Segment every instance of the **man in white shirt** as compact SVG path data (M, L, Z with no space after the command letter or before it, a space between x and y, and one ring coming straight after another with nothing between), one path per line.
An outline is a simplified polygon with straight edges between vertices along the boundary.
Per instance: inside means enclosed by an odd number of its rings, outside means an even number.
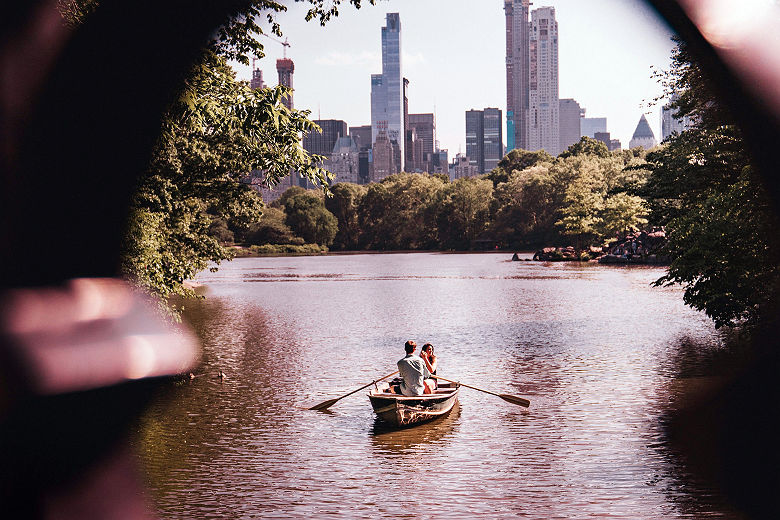
M405 343L406 356L397 362L400 375L403 380L400 386L401 393L406 396L417 396L432 392L434 385L434 380L428 379L431 375L424 362L420 357L414 354L417 344L410 340Z

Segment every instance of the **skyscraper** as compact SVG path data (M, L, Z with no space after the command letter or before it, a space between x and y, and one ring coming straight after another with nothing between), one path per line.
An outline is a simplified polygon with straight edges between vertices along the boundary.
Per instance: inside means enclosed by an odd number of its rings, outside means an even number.
M530 0L506 0L504 5L506 24L506 56L507 122L507 151L517 148L528 149L527 138L527 132L529 100L529 24L528 20Z
M580 130L581 136L585 136L595 138L595 132L607 132L607 118L603 117L597 117L591 118L583 117L580 122Z
M529 32L529 92L528 135L527 150L543 150L554 156L559 153L559 99L558 76L558 29L554 7L543 7L532 11Z
M349 134L354 140L358 146L360 150L365 150L370 149L372 144L371 137L371 125L364 125L362 126L357 126L349 127Z
M449 176L451 180L472 177L479 174L476 167L472 164L468 157L459 153L456 156L449 170Z
M420 114L408 114L408 131L413 130L416 134L417 140L421 142L418 145L420 153L415 152L417 162L414 169L428 172L432 172L432 162L431 158L434 151L435 143L435 121L433 113L424 113Z
M692 127L693 123L690 117L686 116L682 118L677 118L677 110L672 109L671 104L678 99L678 95L672 95L670 101L661 108L661 139L664 140L668 138L672 133L677 133L679 134Z
M653 148L657 143L653 133L644 114L642 114L631 140L630 139L629 148L641 147L645 149Z
M293 82L294 64L292 60L288 58L277 59L276 65L278 74L279 85L283 85L293 89ZM293 102L293 93L290 92L289 96L283 99L282 102L288 109L292 109L294 105Z
M495 168L503 156L503 147L502 114L499 108L486 108L482 110L470 110L466 112L466 154L470 163L478 173L488 172Z
M484 172L484 123L483 112L479 110L470 110L465 112L466 134L466 156L469 160L469 164L475 168L478 173Z
M388 138L384 130L379 132L371 153L372 159L369 178L369 182L377 182L396 172L396 148Z
M311 153L321 155L328 156L331 154L338 139L348 135L348 127L346 121L330 119L328 120L314 120L313 122L320 126L322 132L310 132L304 136L302 145L304 149Z
M559 151L562 152L568 149L572 145L578 142L581 136L580 129L580 121L584 112L576 100L569 98L559 100Z
M415 154L415 149L414 142L416 139L416 133L409 125L408 100L409 81L407 78L403 78L403 130L405 155L403 163L403 171L410 172L415 170L417 161Z
M382 74L375 74L371 76L371 110L372 142L376 142L379 132L385 132L387 138L398 150L394 155L404 158L405 131L403 117L403 83L401 57L401 25L398 13L388 13L386 17L386 26L382 28ZM394 168L399 171L400 161L396 161ZM385 171L385 164L376 171Z
M485 108L483 112L483 127L484 131L483 138L483 164L484 172L488 172L492 171L503 157L504 152L503 141L502 111L497 108Z
M611 136L609 132L596 132L594 136L594 139L603 143L609 148L611 140Z

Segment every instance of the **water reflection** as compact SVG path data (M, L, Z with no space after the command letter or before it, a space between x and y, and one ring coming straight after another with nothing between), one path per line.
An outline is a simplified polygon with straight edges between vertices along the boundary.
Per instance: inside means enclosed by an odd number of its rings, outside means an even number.
M618 269L590 264L550 265L508 261L501 255L412 254L240 259L200 278L208 287L208 299L187 304L186 315L203 341L203 363L195 379L184 383L150 410L141 425L138 440L155 502L164 518L309 517L327 514L361 517L383 516L585 518L604 516L624 518L733 518L735 513L721 503L713 487L691 478L667 437L664 418L689 391L692 381L711 382L708 366L725 344L706 317L683 306L679 290L651 287L660 269ZM458 408L439 421L400 431L385 431L376 422L364 391L342 399L324 414L305 410L311 405L345 394L392 370L408 338L435 344L441 375L488 390L525 396L533 403L528 411L490 395L463 389ZM393 499L401 488L416 490L404 509ZM223 381L215 377L219 369L228 376Z
M457 431L460 414L460 406L457 402L445 417L426 423L403 429L394 428L376 418L370 432L372 446L378 454L384 454L389 455L406 453L419 448L424 451L435 448L444 443Z

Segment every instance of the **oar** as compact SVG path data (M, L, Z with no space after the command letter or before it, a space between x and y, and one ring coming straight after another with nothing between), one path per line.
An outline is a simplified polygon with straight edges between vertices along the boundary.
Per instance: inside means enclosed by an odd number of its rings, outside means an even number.
M318 404L308 409L311 410L323 410L328 408L334 404L338 401L363 389L377 382L385 379L394 375L398 373L398 370L379 379L372 381L365 385L344 395L337 398L328 400Z
M431 377L453 383L469 388L489 394L499 397L505 401L525 407L529 407L530 401L524 398L507 394L499 394L462 383L457 382L437 375L432 375Z

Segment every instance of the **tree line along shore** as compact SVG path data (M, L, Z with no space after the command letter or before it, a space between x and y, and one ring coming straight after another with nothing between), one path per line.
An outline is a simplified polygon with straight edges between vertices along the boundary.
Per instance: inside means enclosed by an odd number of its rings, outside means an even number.
M778 223L767 196L747 154L741 131L711 90L710 83L683 43L678 40L669 70L657 73L667 99L676 96L671 108L695 124L649 151L638 149L610 152L604 144L586 137L555 158L542 151L512 150L490 174L451 182L446 176L400 173L369 185L329 184L329 173L322 166L324 157L309 154L300 146L302 134L319 131L306 110L289 109L282 101L292 93L284 86L254 90L237 78L229 62L249 63L250 55L263 56L256 25L239 23L240 16L219 33L188 76L183 94L168 108L147 170L140 177L124 239L121 267L127 278L164 300L173 295L196 296L184 283L202 270L233 257L232 245L240 244L257 254L304 254L324 251L469 250L500 247L511 251L570 245L578 255L627 233L664 228L666 241L662 252L670 261L666 274L655 283L682 285L686 304L706 312L718 326L752 326L771 314L772 300L780 285L778 249L769 244ZM265 185L274 186L293 170L322 189L291 188L268 207L245 180L250 171L260 171ZM85 7L65 15L75 25L89 12ZM327 11L315 8L313 17L327 22Z

